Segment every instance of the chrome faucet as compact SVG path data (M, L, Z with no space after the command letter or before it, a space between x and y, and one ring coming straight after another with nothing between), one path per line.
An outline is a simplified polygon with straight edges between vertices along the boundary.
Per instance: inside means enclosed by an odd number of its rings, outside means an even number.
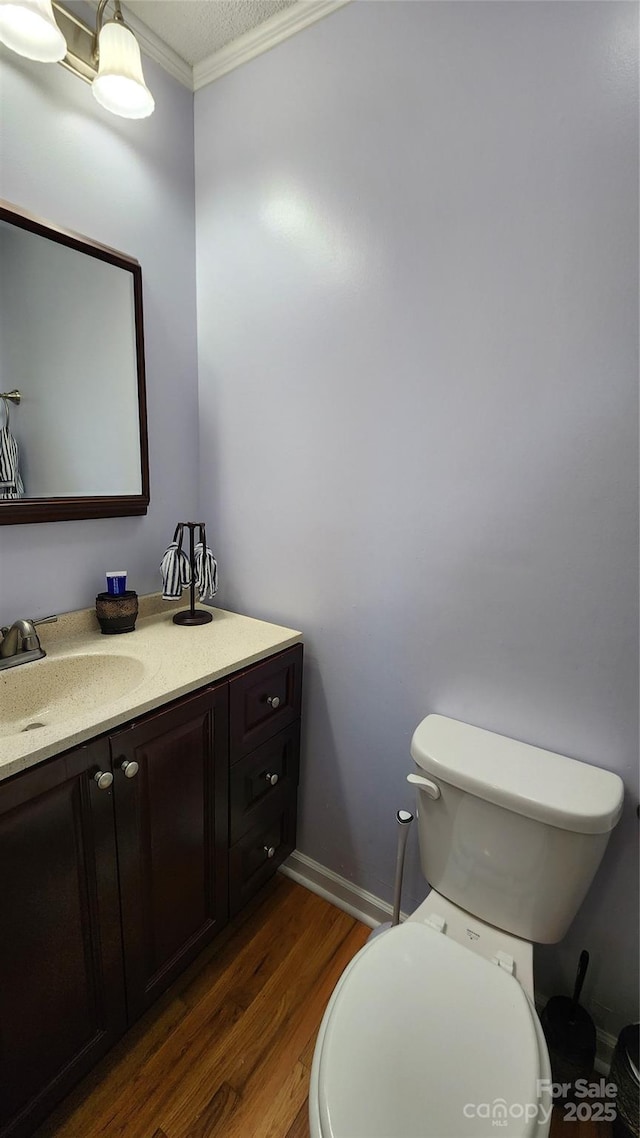
M2 636L0 643L0 670L8 668L42 658L47 654L41 646L35 625L58 621L55 615L36 620L22 619L16 620L10 628L4 627L0 629Z

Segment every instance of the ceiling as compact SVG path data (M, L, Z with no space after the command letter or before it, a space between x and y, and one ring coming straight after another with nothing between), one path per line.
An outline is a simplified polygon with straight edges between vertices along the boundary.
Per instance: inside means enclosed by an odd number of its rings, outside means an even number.
M125 0L126 9L131 12L189 65L193 66L208 58L279 12L292 6L297 0Z
M127 24L135 34L143 51L158 62L177 79L193 91L197 90L347 4L351 0L122 0L123 13ZM99 0L88 0L89 4L96 8Z

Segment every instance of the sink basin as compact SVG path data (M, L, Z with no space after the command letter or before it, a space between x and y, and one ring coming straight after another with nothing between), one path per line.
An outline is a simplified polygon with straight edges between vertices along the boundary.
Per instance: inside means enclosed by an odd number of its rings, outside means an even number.
M0 738L56 724L62 720L72 719L101 705L112 703L135 689L146 678L147 670L142 662L127 655L106 654L79 654L71 656L44 659L21 665L0 673Z

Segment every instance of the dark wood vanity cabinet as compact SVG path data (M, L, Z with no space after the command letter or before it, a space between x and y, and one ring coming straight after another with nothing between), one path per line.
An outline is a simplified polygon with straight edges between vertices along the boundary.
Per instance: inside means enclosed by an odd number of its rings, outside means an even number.
M302 645L296 646L233 677L229 684L230 712L230 812L229 899L231 916L235 914L264 883L295 846L296 802L299 760L302 671Z
M109 745L104 738L28 771L0 787L0 1133L25 1135L121 1035L126 1026L116 851L111 793L100 790L93 775L109 770Z
M128 1021L133 1021L217 933L227 916L228 686L227 682L177 704L115 734L110 740L118 856Z
M101 738L34 767L0 784L0 1138L27 1138L43 1118L137 1018L263 884L294 847L298 774L302 646L296 645L221 682L179 700Z

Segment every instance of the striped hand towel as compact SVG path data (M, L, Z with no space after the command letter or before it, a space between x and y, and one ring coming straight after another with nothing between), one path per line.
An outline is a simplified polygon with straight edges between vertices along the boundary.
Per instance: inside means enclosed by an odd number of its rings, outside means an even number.
M0 430L0 499L15 499L24 497L25 490L19 467L18 444L9 429L9 408L8 401L4 398L5 424Z
M169 600L181 597L183 588L191 584L191 568L189 558L182 550L182 527L179 528L174 536L174 540L168 547L163 557L160 568L163 584L163 599Z
M194 551L195 573L195 580L199 593L199 597L201 601L208 597L213 597L218 590L218 576L217 563L210 548L201 541L196 544Z

